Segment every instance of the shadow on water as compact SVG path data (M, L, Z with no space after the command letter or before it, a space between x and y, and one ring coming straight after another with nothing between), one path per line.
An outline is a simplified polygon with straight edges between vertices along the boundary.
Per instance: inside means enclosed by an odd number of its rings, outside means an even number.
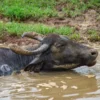
M99 64L100 58L98 58L98 63L93 67L89 68L85 66L68 71L63 68L54 69L48 72L42 72L38 74L35 73L21 72L21 74L16 74L18 75L12 74L14 75L4 77L0 77L0 100L100 100L100 67L99 69L100 63Z

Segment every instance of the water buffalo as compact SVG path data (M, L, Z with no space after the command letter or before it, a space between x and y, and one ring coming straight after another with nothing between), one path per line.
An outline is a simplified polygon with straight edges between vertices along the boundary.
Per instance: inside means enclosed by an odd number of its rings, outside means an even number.
M78 66L74 66L74 67L78 67L82 65L92 66L93 65L96 63L96 59L98 55L98 52L95 50L89 47L83 45L79 43L73 42L73 41L69 39L65 36L54 34L50 34L44 37L34 36L33 35L29 33L25 33L24 35L23 33L23 37L29 37L37 40L41 42L36 46L32 48L28 48L24 49L20 47L15 45L11 45L6 48L4 47L2 48L1 46L0 51L0 75L7 75L11 74L14 70L18 71L22 69L23 69L26 71L31 71L38 72L42 70L46 70L51 68L55 65L60 65L73 64L73 63L77 65ZM67 69L69 69L74 68L72 67L71 67Z

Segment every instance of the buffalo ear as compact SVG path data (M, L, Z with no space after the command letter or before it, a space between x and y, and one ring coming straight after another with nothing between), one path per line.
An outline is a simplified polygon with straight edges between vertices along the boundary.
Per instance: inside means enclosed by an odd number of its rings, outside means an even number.
M59 42L55 42L54 45L51 46L51 50L54 54L55 53L59 52L59 49L62 44Z
M40 55L39 55L31 61L24 69L24 71L30 71L39 72L42 67L43 62L42 64L42 57L41 59Z

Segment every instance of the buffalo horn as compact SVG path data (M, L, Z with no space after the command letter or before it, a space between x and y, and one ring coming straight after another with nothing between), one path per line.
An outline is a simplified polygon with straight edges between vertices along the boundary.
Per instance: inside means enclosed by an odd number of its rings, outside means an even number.
M70 39L65 36L60 35L60 36L63 40L68 41Z
M26 37L37 40L41 42L43 39L43 37L38 35L38 34L34 32L35 33L31 32L25 32L24 34L23 32L22 38L25 37Z
M0 48L10 49L9 48L8 46L4 44L0 44Z
M42 45L38 48L37 49L32 51L26 50L16 45L10 45L9 48L14 52L18 54L26 55L30 55L35 54L35 55L43 52L47 50L49 46L50 45L44 44Z

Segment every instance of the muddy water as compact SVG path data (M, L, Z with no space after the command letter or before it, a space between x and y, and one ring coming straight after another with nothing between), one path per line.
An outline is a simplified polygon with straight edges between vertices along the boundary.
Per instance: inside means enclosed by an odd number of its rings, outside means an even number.
M42 72L38 74L22 72L23 73L16 75L17 74L10 75L12 76L0 77L0 100L100 100L100 57L98 57L98 61L96 65L91 68L86 67L88 66L83 66L74 70L70 71L65 70L57 69L50 72ZM100 50L99 48L98 50Z

